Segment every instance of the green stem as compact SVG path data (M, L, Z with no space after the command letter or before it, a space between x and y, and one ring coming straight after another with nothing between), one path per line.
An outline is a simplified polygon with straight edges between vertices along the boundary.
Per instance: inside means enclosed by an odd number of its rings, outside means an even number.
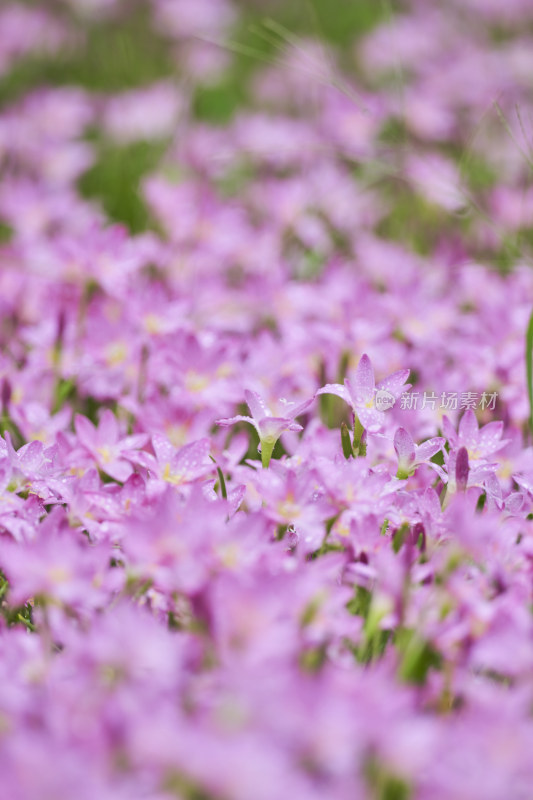
M272 455L276 442L276 440L261 440L261 456L262 464L263 468L268 468Z

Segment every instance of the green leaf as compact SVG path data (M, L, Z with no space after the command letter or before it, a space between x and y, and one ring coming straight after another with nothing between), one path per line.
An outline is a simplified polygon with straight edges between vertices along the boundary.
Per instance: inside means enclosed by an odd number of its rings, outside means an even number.
M396 554L398 553L405 541L406 537L409 532L409 524L405 523L394 533L392 541L393 549Z
M354 454L353 453L352 444L349 430L345 422L342 422L340 430L341 432L341 440L343 453L345 458L348 459L352 458Z
M218 475L220 488L222 496L227 501L227 490L224 476L222 471L216 463L216 459L210 454L210 458L216 466L216 470Z
M372 800L408 800L412 795L410 786L404 778L389 771L386 765L379 762L375 756L372 756L365 766L365 775Z
M366 435L365 430L356 414L354 414L354 423L353 446L353 451L356 456L366 456L367 449L366 444Z
M74 396L76 392L76 385L74 381L70 379L60 379L57 384L55 390L55 394L53 404L53 413L57 413L63 406L65 402Z
M432 668L438 669L441 665L441 656L432 646L414 631L409 629L401 629L395 634L395 645L402 655L399 671L399 677L406 682L422 686L426 681L428 672Z
M372 596L370 591L364 587L358 586L356 590L355 595L347 604L347 608L351 614L363 617L365 620L368 615L370 608Z

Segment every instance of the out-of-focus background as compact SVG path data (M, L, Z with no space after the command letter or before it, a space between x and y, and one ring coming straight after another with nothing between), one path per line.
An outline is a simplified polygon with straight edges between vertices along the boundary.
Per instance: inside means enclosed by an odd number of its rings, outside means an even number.
M294 0L290 2L255 0L228 2L224 0L184 0L175 2L140 0L20 0L3 4L0 14L0 110L7 108L28 93L45 86L78 86L95 95L116 94L162 82L175 88L193 119L223 126L241 109L261 106L254 85L254 77L310 40L319 42L326 52L330 46L351 71L356 67L351 48L359 37L393 12L390 3L371 0ZM148 214L138 192L139 179L158 163L172 132L169 125L161 137L149 135L134 142L116 142L98 130L98 115L85 138L96 146L97 160L80 178L79 186L84 196L98 198L111 218L126 223L133 232L149 226ZM317 78L305 55L296 70L301 70L303 82L308 69L310 84ZM137 115L153 113L139 100ZM171 104L177 100L163 93L161 102ZM271 91L277 93L274 79Z
M72 178L84 197L98 201L109 218L138 232L158 225L148 212L142 179L156 169L176 178L195 162L194 149L213 148L213 159L218 159L214 128L233 125L220 151L233 142L236 148L284 149L291 139L296 151L309 153L318 128L322 146L336 150L363 187L379 191L379 236L401 241L425 255L456 235L458 249L468 241L468 253L506 272L516 260L530 259L533 193L530 187L533 92L532 6L524 0L501 4L490 0L432 2L384 0L193 0L20 0L4 3L0 11L0 152L4 174L17 175L17 150L26 170L29 150L37 162L56 141L54 178L72 185ZM1 236L8 238L14 211L12 198L0 197ZM237 192L247 175L228 179Z

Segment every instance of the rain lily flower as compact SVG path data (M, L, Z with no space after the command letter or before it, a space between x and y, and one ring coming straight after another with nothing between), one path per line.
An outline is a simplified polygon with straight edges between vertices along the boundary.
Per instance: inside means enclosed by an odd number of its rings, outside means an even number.
M434 437L424 442L420 445L416 445L410 433L402 427L397 429L394 438L394 448L398 458L398 467L397 478L404 479L413 474L418 466L425 463L430 466L434 466L430 460L436 453L443 449L445 442L444 437Z
M446 504L449 502L450 495L459 490L464 492L467 488L475 486L486 488L485 483L491 476L496 474L498 467L497 462L490 460L498 451L506 446L509 440L502 439L503 422L490 422L480 429L475 415L472 409L467 409L460 421L457 433L447 417L443 416L443 430L450 444L450 452L445 454L445 469L435 466L447 486Z
M447 416L443 416L443 431L453 449L457 449L463 446L467 449L470 462L483 462L508 444L510 440L502 439L503 425L502 421L490 422L480 429L477 419L473 410L469 408L465 412L459 423L457 433Z
M108 545L89 546L85 537L67 530L64 524L64 511L57 507L38 527L35 540L21 544L10 541L2 554L2 567L13 584L12 598L15 603L23 603L33 596L41 595L55 602L61 602L74 606L89 607L93 604L105 602L106 594L101 588L105 577L109 578L107 567L109 559L109 549Z
M214 466L209 456L211 447L210 439L204 438L176 449L163 434L153 434L152 439L152 444L155 454L155 458L148 453L140 452L139 457L139 462L153 473L159 481L177 486L192 483L214 471Z
M477 462L471 460L466 446L461 446L457 451L453 451L445 456L445 469L435 466L436 471L440 474L447 486L446 495L446 502L450 501L449 496L457 491L464 491L471 487L479 487L486 489L487 480L492 480L492 476L496 476L497 463ZM493 481L489 486L493 487Z
M373 367L370 359L365 353L361 358L357 367L351 379L346 378L344 384L328 384L318 390L317 394L333 394L343 399L351 407L356 421L358 420L363 429L371 433L379 432L383 428L385 421L385 414L383 409L391 408L402 392L411 387L405 383L409 375L409 369L400 370L376 384Z
M231 418L217 420L217 424L223 427L228 427L240 422L246 422L250 424L256 429L259 436L262 464L264 468L268 467L276 443L283 432L288 431L298 432L302 430L302 426L295 422L295 418L302 414L311 404L313 400L311 399L298 404L284 402L285 416L274 416L259 394L253 391L245 390L246 401L253 417L238 415Z
M118 481L123 482L132 474L131 458L135 458L135 449L142 447L147 441L149 437L145 434L138 434L126 437L121 439L118 425L115 415L107 408L101 415L99 426L95 427L87 418L77 414L74 423L79 442L93 457L100 468L106 473Z
M264 476L260 472L256 474L256 489L269 508L265 515L280 525L289 526L294 539L299 542L299 548L307 553L319 547L324 537L324 521L332 515L332 507L320 486L313 471L305 468L289 469L282 467L278 470L271 470Z
M140 90L135 90L116 95L107 101L102 117L102 126L106 133L114 139L124 145L136 140L147 140L168 137L176 125L180 109L184 102L173 85L161 82Z

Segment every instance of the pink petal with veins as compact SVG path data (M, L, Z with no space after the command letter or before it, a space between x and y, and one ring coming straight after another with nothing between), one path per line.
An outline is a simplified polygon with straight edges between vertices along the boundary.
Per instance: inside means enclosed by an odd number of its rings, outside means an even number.
M272 416L270 411L259 394L253 391L245 390L245 399L254 419L258 421L264 417L268 417Z
M206 438L204 438L183 447L182 447L172 460L171 465L171 472L180 473L188 480L194 480L215 468L209 458L210 448L210 441Z
M74 425L77 436L81 444L90 449L94 448L96 444L96 430L94 425L85 417L79 414L75 414Z
M292 422L286 418L268 417L259 421L259 432L261 440L277 440L283 432L290 429L298 431L302 429L298 424Z
M372 398L374 393L375 385L374 371L369 357L365 353L361 358L355 372L353 382L353 387L355 392L354 399L358 402L365 402Z
M402 427L397 429L394 438L394 448L397 455L400 466L406 467L414 463L415 459L415 447L413 439L409 432Z
M101 414L97 432L98 445L114 445L119 439L119 433L118 424L115 416L111 410L107 409Z
M411 385L405 383L409 376L410 370L408 369L403 369L392 374L377 384L377 390L384 390L388 391L397 399L402 392L411 388Z
M442 449L445 443L445 439L442 437L434 437L424 442L416 448L416 460L420 462L429 460L433 456Z
M472 409L467 409L460 421L459 426L459 435L461 443L468 449L475 449L478 443L479 435L479 426L475 415Z
M316 392L317 395L324 394L331 394L339 397L352 407L354 404L348 387L348 381L346 381L346 385L336 384L327 384Z

